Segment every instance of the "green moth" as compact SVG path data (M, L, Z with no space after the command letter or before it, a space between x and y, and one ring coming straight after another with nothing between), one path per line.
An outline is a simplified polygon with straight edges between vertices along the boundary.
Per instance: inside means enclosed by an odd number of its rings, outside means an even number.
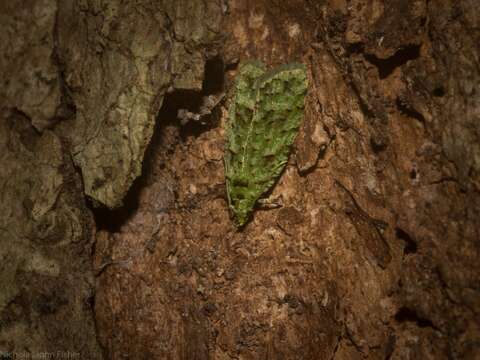
M235 84L233 97L230 104L225 153L225 171L226 183L229 205L235 219L237 226L243 226L248 220L258 199L272 187L286 165L292 144L296 136L303 117L305 96L308 84L306 66L299 64L287 64L268 72L261 62L248 62L241 65Z

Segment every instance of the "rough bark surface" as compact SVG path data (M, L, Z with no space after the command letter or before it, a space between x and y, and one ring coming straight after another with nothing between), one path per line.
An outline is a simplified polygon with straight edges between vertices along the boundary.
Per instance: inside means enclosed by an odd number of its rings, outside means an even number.
M0 248L0 350L7 355L17 351L73 351L88 359L476 359L480 354L480 117L479 13L473 1L388 0L274 1L65 1L45 1L0 4L0 18L7 29L1 35L0 72L5 83L0 90L1 203ZM231 89L240 59L259 59L272 67L291 62L307 64L310 84L305 106L305 118L287 167L271 193L282 198L283 208L256 211L247 227L237 230L228 211L223 163L227 101L220 102L212 113L180 126L176 111L198 112L205 98Z
M91 359L101 359L102 355L97 341L92 307L94 300L94 279L91 263L92 244L95 226L91 212L86 207L82 183L71 160L69 142L48 128L72 115L67 103L55 52L55 28L57 7L55 1L9 1L0 3L0 19L3 29L0 39L0 71L2 82L0 90L0 301L0 359L28 359L34 356L83 357Z

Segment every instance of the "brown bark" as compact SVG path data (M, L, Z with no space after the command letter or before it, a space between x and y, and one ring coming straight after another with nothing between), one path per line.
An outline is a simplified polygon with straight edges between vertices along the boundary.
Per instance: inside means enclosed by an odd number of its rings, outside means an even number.
M0 350L6 355L25 350L31 353L69 351L89 359L474 359L480 355L480 263L480 152L479 31L480 15L473 1L375 0L204 1L48 1L0 5L4 25L0 69L5 86L0 91L2 153L0 239ZM228 210L223 167L223 149L228 101L221 101L209 116L181 125L177 110L198 111L204 97L229 91L240 60L259 59L271 66L298 61L308 66L309 84L304 121L288 165L271 194L282 198L283 208L256 211L245 229L235 229Z

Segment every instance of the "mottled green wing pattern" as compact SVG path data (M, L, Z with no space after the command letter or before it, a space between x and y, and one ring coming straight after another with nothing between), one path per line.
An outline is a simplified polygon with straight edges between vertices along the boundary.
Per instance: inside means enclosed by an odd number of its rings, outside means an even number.
M294 140L303 117L304 107L304 100L307 88L307 78L305 66L298 64L285 65L272 71L266 72L262 64L249 62L241 66L235 86L235 93L230 108L225 159L226 182L230 208L233 213L238 226L244 225L248 220L257 200L270 189L280 175L288 160L291 146Z

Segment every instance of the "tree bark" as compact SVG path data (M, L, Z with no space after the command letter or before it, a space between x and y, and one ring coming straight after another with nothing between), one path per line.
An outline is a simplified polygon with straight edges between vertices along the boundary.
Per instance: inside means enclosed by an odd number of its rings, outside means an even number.
M388 0L274 1L251 0L11 1L0 4L1 33L0 150L0 356L7 358L28 354L32 357L42 353L91 359L476 359L480 354L480 117L479 13L473 1ZM223 160L230 91L241 61L259 59L271 67L294 62L307 64L309 81L304 120L288 163L270 195L282 199L282 208L256 210L247 226L237 230L228 209ZM213 98L213 107L202 111Z

